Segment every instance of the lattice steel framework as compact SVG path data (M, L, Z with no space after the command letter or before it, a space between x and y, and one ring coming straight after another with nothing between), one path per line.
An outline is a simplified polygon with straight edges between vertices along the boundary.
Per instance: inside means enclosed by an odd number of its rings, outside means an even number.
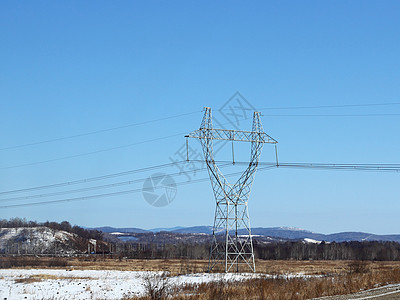
M234 271L238 272L240 264L247 266L255 273L255 266L249 214L248 211L248 201L254 177L258 164L261 151L264 143L276 144L278 142L265 133L262 126L259 112L254 112L253 119L252 131L246 131L219 129L213 129L212 122L211 108L206 107L204 116L199 130L193 132L186 137L195 138L200 140L202 147L216 201L215 217L214 221L212 243L210 251L209 272L218 264L224 264L225 272ZM240 177L235 184L230 184L220 171L214 159L213 152L213 140L223 140L247 142L251 142L251 153L249 165Z

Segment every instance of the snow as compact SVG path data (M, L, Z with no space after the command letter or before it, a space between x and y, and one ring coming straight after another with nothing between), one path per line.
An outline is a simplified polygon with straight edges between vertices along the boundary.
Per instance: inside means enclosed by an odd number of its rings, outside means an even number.
M319 244L322 242L320 241L319 241L309 238L304 238L304 240L306 243L310 243Z
M50 269L0 269L0 299L72 299L121 299L125 297L143 296L145 291L144 286L144 279L148 276L160 275L162 272L138 271L94 270L72 270ZM217 273L213 274L205 273L197 273L170 277L170 282L175 285L192 284L196 284L214 281L237 281L254 278L273 278L278 276L255 273ZM300 274L290 274L279 276L283 278L293 278L295 277L306 278L310 276ZM37 281L29 282L19 282L15 280L28 279L37 279Z
M305 243L321 244L323 242L321 241L320 241L308 238L304 238L303 241ZM332 242L327 242L325 241L326 244L330 244Z
M74 270L70 271L66 270L32 269L33 270L19 269L6 269L0 271L0 298L3 299L64 299L120 299L124 297L139 295L144 292L143 283L142 279L148 272L105 271L91 270ZM38 282L24 283L15 282L15 279L27 278L31 277L40 279L39 275L50 275L52 279L47 279Z
M279 229L284 230L296 231L311 232L309 231L301 228L293 227L278 227Z
M361 240L361 241L365 241L369 239L369 238L373 236L374 235L370 235L362 239Z
M247 238L249 236L247 235L238 235L238 237L243 237ZM252 234L251 237L259 237L262 235L258 235Z

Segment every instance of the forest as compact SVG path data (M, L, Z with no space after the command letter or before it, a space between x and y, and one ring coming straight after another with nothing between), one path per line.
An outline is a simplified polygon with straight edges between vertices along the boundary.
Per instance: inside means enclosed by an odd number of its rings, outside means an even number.
M335 243L336 242L328 243L322 242L318 244L301 241L279 242L274 242L267 244L263 243L259 243L255 239L254 244L255 258L265 260L337 260L400 261L400 244L396 242L365 241L361 242L356 241ZM162 244L124 243L119 243L114 246L116 254L129 258L148 259L208 259L210 243L192 244L194 243Z

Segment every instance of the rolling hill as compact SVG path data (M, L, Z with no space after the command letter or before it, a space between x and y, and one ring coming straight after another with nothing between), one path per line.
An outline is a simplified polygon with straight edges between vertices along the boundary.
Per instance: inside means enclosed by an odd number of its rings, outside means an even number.
M267 228L261 227L252 228L252 235L269 237L287 240L302 240L306 239L318 241L335 242L358 241L389 241L400 242L400 235L380 235L362 232L343 232L331 234L325 234L317 233L302 229L287 227L271 227ZM109 233L113 233L117 232L124 233L140 233L163 232L167 232L181 234L212 234L212 226L194 226L192 227L186 227L160 228L147 230L138 228L125 228L103 227L92 228L94 229ZM245 234L244 230L240 230L238 234ZM101 229L106 228L106 231Z

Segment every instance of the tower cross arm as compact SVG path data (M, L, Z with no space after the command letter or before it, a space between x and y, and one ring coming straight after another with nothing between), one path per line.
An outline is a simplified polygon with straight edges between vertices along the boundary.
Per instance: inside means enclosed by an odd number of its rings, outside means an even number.
M277 144L278 142L270 136L264 132L250 131L231 130L223 129L205 128L201 128L195 131L194 131L185 137L192 138L205 139L220 140L224 140L246 142L255 142L264 143Z

